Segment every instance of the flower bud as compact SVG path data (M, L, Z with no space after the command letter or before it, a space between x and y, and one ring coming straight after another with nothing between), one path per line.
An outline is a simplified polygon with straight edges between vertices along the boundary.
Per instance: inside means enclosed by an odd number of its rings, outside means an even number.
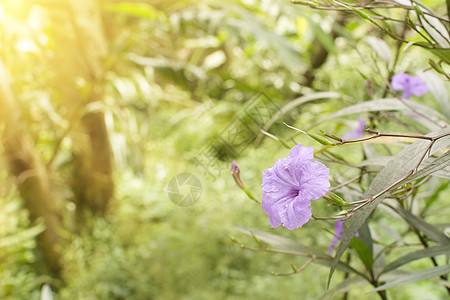
M230 172L232 175L237 185L242 189L244 189L244 185L240 177L240 169L234 159L232 162L232 164L230 170Z

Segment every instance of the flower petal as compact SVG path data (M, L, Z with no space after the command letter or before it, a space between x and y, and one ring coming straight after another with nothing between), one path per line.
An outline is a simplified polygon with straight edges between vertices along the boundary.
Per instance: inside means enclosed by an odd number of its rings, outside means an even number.
M411 84L412 88L411 89L413 94L417 96L421 96L426 93L430 90L429 88L420 77L413 77L411 80Z
M311 217L310 200L314 200L321 197L327 193L330 185L328 180L329 170L326 166L319 162L313 161L313 147L304 147L298 143L291 151L288 157L280 159L270 168L264 171L262 183L263 194L262 201L262 207L265 213L269 215L269 222L272 227L277 227L282 224L288 229L292 230L300 227L308 221Z
M400 72L393 76L392 79L391 83L392 87L396 90L404 90L408 83L409 79L410 76L403 72Z
M310 163L305 165L297 174L300 185L299 193L299 197L303 200L315 200L325 195L328 191L330 187L330 184L328 180L329 173L329 169L323 164L319 162L314 161Z
M264 191L262 198L262 208L265 213L269 216L269 222L272 227L277 227L282 224L283 215L286 211L286 207L295 200L295 197L299 194L294 190L287 189L287 190L275 192L268 192Z
M411 97L412 93L412 92L411 88L408 87L404 89L402 96L403 99L409 99Z
M366 126L366 123L364 119L360 117L358 119L358 127L351 131L345 134L343 137L344 140L354 138L358 138L364 135L364 130Z
M288 158L282 158L275 162L274 166L268 169L263 172L262 189L265 191L276 191L288 189L293 187L298 186L298 182L295 178L291 173L290 162Z
M407 99L411 97L411 95L421 96L430 90L424 82L422 78L418 77L411 76L403 72L400 72L392 77L391 86L396 90L403 90L402 98Z
M314 151L312 146L310 147L305 147L300 144L298 144L292 148L290 152L288 157L291 161L291 163L296 164L302 164L306 162L311 162L313 161Z
M329 254L331 257L332 253L332 252L335 246L343 236L344 229L344 225L345 221L336 221L335 226L335 232L334 237L328 248L329 250Z
M307 200L305 201L298 198L296 200L291 202L287 205L286 210L281 213L281 220L284 227L290 230L296 229L302 226L310 220L312 214L311 212L310 201Z

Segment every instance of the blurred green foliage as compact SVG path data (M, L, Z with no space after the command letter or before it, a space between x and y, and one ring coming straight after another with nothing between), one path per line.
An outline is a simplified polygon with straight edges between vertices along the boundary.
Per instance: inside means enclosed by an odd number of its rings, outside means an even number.
M281 119L301 129L309 128L320 119L348 105L382 97L383 89L376 89L373 95L366 86L383 87L390 67L380 62L379 51L363 38L368 35L382 39L369 25L352 18L340 28L341 36L333 40L329 33L334 21L328 14L298 7L282 0L266 1L104 1L100 3L105 33L109 46L104 65L103 83L104 99L85 106L84 111L104 111L114 157L114 179L116 190L110 213L104 218L89 218L89 228L78 235L67 233L70 243L63 251L63 271L61 279L52 278L43 272L34 237L42 230L42 223L30 224L11 176L4 171L0 172L2 183L0 194L0 299L40 299L42 284L50 283L56 299L275 299L316 299L324 293L328 271L326 267L311 266L295 276L275 277L270 272L286 273L306 262L304 258L242 250L231 241L231 236L239 235L238 226L277 233L324 251L332 238L333 223L312 221L296 232L269 228L267 216L237 188L228 172L230 161L221 162L220 175L213 179L194 161L209 142L221 148L219 136L241 113L246 104L263 93L280 108L301 96L323 91L339 91L340 97L314 100L286 112ZM31 26L46 10L57 9L51 5L22 7L5 4L2 9L1 56L12 75L20 107L40 154L49 162L56 146L58 150L51 169L53 184L64 213L66 228L76 229L70 192L63 184L71 180L66 171L71 162L72 140L63 133L70 128L70 116L60 104L53 87L58 84L58 67L47 63L53 49L50 31L55 25ZM250 190L260 199L261 173L288 152L278 141L265 137L258 148L253 144L235 158L239 163L242 178ZM180 172L190 172L202 182L202 197L195 206L187 208L176 207L169 199L166 192L168 182ZM392 299L441 299L445 294L428 281L413 286L391 289ZM301 85L303 76L315 51L312 46L316 37L330 53L327 62L315 73L316 79L311 87ZM411 49L400 55L398 70L427 68L427 60L419 50ZM320 145L306 136L298 135L278 122L270 132L294 145L293 141L308 145ZM341 136L350 129L356 116L320 124L320 129ZM363 158L357 144L334 151L350 162L359 162ZM445 191L436 195L441 206L449 203L449 189L441 181L432 179L430 187ZM311 204L316 215L326 215L333 211L322 199ZM434 208L435 223L447 223L448 206ZM357 299L377 299L376 294L365 294L371 289L366 286L349 293ZM375 214L374 219L381 223L387 222L400 233L407 229L394 218L386 220ZM354 172L335 165L333 178L349 178ZM419 100L434 108L443 109L430 92ZM380 122L378 130L401 131L406 127ZM92 89L81 77L78 83L80 91ZM388 233L379 231L379 240L392 238ZM418 261L415 267L431 266L430 262ZM381 145L372 145L378 150L389 152ZM316 126L311 132L320 133ZM383 41L392 47L392 41Z

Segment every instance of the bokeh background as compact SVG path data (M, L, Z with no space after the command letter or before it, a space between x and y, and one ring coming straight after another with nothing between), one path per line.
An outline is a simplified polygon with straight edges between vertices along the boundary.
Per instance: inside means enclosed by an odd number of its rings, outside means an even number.
M260 127L289 144L319 145L315 141L284 126L283 122L305 129L340 108L382 95L385 91L377 89L390 71L381 64L376 39L369 43L366 37L385 38L369 24L354 16L312 10L283 0L176 1L170 0L111 1L65 0L0 0L0 131L2 135L0 150L0 299L38 299L51 288L54 299L318 299L326 290L327 268L314 265L293 276L274 276L271 272L286 273L305 262L305 258L249 251L238 247L232 238L251 244L253 240L239 232L238 227L271 232L296 239L324 252L333 237L334 223L311 221L301 229L291 232L283 228L271 229L266 214L237 187L229 172L233 158L240 165L242 181L257 198L261 198L261 173L289 151L278 140L261 134ZM197 177L202 187L193 194L194 205L176 205L168 196L169 181L182 172ZM443 299L444 289L436 289L432 282L420 282L411 286L392 289L394 299ZM399 69L421 69L427 67L427 54L412 48L406 54L399 53ZM341 136L355 126L357 115L346 119L321 124L320 129ZM355 163L362 158L357 144L342 149L342 154ZM313 203L313 211L319 215L333 213L322 199ZM365 294L371 287L363 287L349 294L359 299L377 299L376 294ZM428 93L420 100L433 107L441 107ZM438 12L443 9L441 1L423 1ZM180 195L191 195L191 186L180 184ZM448 207L435 210L444 221ZM298 105L279 111L295 100ZM385 39L386 45L395 47L395 42ZM337 273L336 282L344 275Z

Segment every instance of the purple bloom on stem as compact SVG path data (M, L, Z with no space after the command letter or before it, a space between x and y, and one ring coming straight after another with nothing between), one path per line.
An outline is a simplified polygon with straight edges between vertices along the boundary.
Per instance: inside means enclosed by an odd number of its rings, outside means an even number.
M344 230L344 225L345 221L336 221L335 226L335 234L333 239L328 248L329 250L329 254L331 257L334 248L337 243L342 239Z
M262 207L264 211L269 217L269 222L273 228L281 225L290 230L297 229L306 223L312 216L310 204L310 200L315 200L323 196L328 192L330 185L328 180L329 170L324 164L313 160L314 151L312 147L305 147L299 144L290 150L289 157L280 159L276 161L272 168L265 170L263 174L262 185L263 192L262 201Z
M414 77L407 74L403 72L400 72L393 76L391 83L392 87L396 90L403 90L402 98L407 99L411 97L411 95L421 96L430 90L429 88L420 77Z
M344 141L345 140L353 138L358 138L364 135L364 130L366 126L366 123L364 119L360 117L358 119L358 127L354 129L354 130L347 133L343 136Z
M337 243L342 239L344 231L344 225L345 221L336 221L335 226L335 234L333 239L328 248L329 252L330 257L331 256L334 248ZM355 237L359 237L359 233L356 233Z

